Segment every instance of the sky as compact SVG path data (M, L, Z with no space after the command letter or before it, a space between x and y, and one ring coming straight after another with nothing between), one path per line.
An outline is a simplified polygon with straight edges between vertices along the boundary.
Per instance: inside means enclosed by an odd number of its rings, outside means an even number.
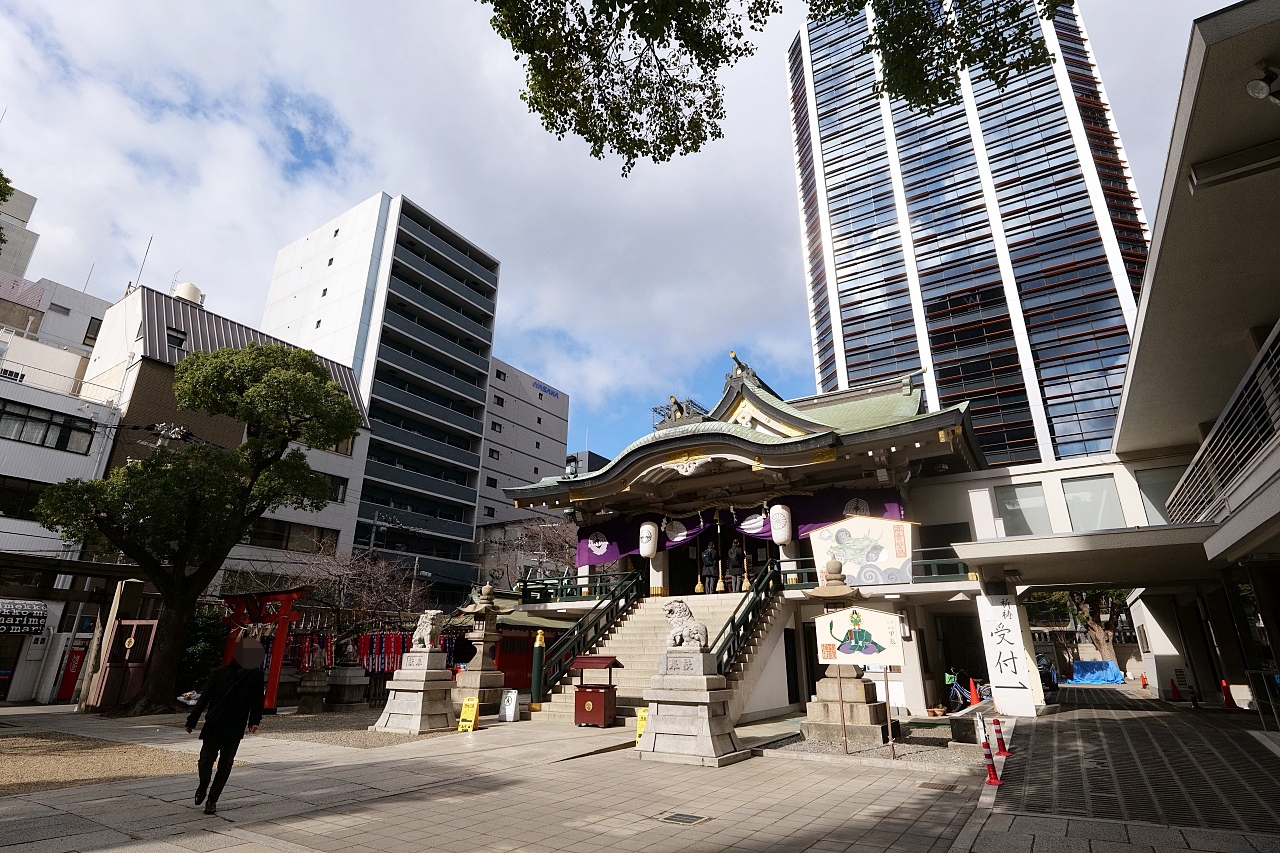
M804 20L804 4L790 0L758 39L759 52L726 73L726 137L669 164L641 163L624 179L619 159L593 160L583 142L548 135L518 97L524 76L509 47L489 27L486 7L472 0L277 3L0 1L0 166L15 186L39 198L30 227L41 235L27 278L47 277L115 302L131 280L166 292L174 281L194 281L207 295L206 308L252 326L258 324L277 249L378 191L407 196L502 261L494 354L571 395L569 447L612 455L650 428L650 409L673 395L717 402L732 349L787 398L815 394L787 101L784 53ZM1226 5L1225 0L1078 0L1149 220L1153 219L1192 19Z

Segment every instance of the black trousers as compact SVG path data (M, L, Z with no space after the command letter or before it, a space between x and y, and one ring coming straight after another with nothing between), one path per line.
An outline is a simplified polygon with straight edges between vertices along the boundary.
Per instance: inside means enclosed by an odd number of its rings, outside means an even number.
M225 740L207 738L202 741L202 746L198 762L199 790L206 790L208 800L213 802L217 801L229 777L240 741L239 739ZM213 771L216 760L217 766L216 775ZM212 776L212 785L209 784Z

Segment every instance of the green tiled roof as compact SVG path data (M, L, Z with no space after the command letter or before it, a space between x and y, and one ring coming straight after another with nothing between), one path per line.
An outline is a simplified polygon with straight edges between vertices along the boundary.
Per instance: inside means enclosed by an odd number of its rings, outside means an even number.
M843 434L865 431L908 421L920 414L920 391L914 388L909 395L904 395L900 392L867 397L800 412L803 417L826 424Z

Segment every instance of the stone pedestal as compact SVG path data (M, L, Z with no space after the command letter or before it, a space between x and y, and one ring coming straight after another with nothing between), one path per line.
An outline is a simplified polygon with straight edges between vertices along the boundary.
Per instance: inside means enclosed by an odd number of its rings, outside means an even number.
M459 710L466 698L476 696L478 701L478 715L483 716L498 714L505 677L501 671L493 670L477 670L467 669L457 673L452 691L452 701L455 711Z
M456 720L450 696L452 685L451 674L446 665L446 654L440 651L417 651L404 654L401 668L396 671L387 686L389 692L386 705L380 718L369 730L413 735L456 728Z
M800 727L806 740L836 743L843 743L846 736L849 743L863 745L888 743L889 720L887 702L876 702L876 686L874 682L862 677L861 667L847 665L827 665L825 677L816 683L818 700L806 704L807 719ZM841 721L841 696L843 696L843 727ZM900 735L895 722L894 737Z
M653 678L651 689L645 691L644 698L649 704L648 721L637 748L642 760L720 767L747 759L751 753L741 748L728 713L728 703L732 696L724 677L716 673L716 656L693 649L687 650L668 648L659 660L659 674Z
M325 695L328 691L328 678L326 669L312 669L302 674L299 680L297 690L297 714L301 715L318 714L323 713Z
M327 693L325 697L325 710L329 712L347 713L366 709L368 705L366 695L370 679L366 674L364 668L359 666L336 666L329 671Z

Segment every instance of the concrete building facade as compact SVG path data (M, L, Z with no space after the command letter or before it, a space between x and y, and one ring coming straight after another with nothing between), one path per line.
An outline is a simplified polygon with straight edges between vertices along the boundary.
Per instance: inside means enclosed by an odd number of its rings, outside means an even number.
M501 490L505 488L533 483L561 472L566 455L569 403L569 395L507 363L493 358L482 448L477 527L523 520L538 515L537 511L516 509Z
M38 234L27 228L35 207L37 199L30 194L14 189L11 197L4 204L0 204L0 227L3 231L5 242L0 248L0 272L19 277L24 277L39 238Z
M356 538L357 545L412 566L442 589L467 590L478 570L469 553L474 535L499 262L405 197L377 194L280 250L263 313L262 331L353 367L372 425Z
M880 59L858 51L870 28L871 11L806 26L789 50L792 122L815 373L819 392L835 391L918 370L930 411L972 400L974 426L991 465L1049 461L1109 451L1147 251L1147 232L1135 187L1077 7L1066 5L1039 27L1055 63L1014 78L1002 92L984 75L960 70L961 100L927 115L875 94Z

